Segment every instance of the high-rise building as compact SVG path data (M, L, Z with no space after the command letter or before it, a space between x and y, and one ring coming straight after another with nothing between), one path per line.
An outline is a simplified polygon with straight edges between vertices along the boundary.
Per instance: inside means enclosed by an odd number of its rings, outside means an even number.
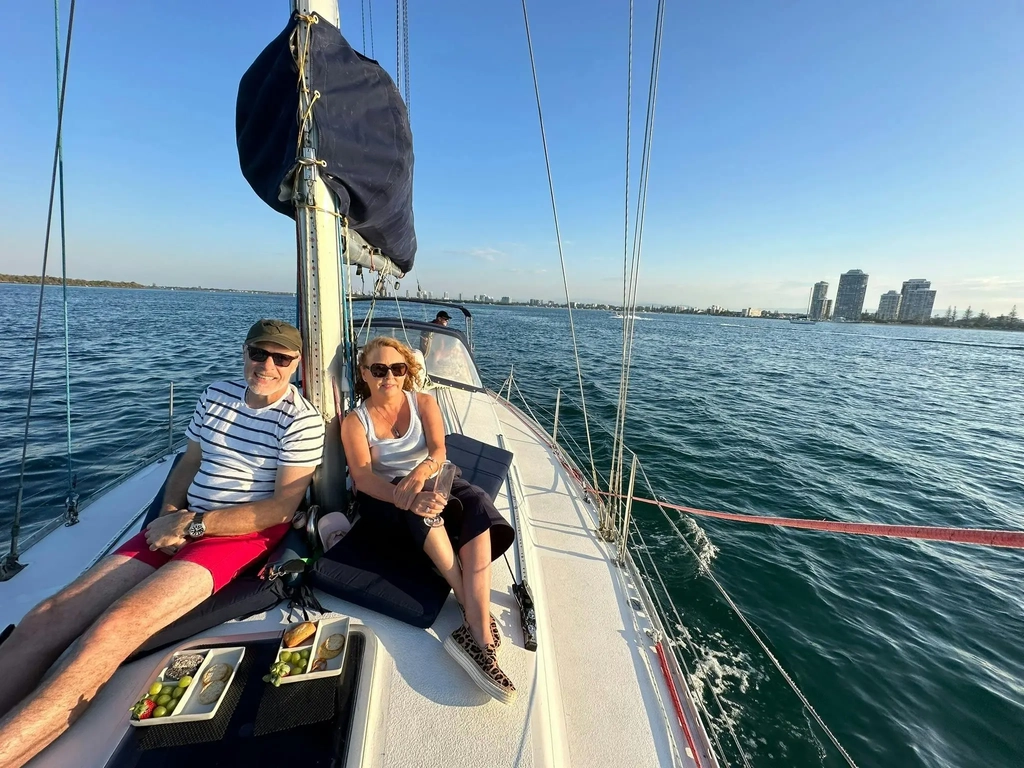
M832 316L833 312L833 299L826 299L824 304L822 317L820 318L823 320L830 320Z
M833 315L833 320L859 321L861 317L869 276L859 269L855 269L841 275L838 286Z
M813 320L826 320L827 316L825 311L829 284L823 280L814 284L812 293L809 311L809 317Z
M899 313L901 300L901 295L894 290L891 290L886 293L881 295L876 316L879 321L895 321L899 317Z
M898 317L900 322L926 322L931 316L936 294L936 290L930 290L930 281L923 279L914 279L903 282Z

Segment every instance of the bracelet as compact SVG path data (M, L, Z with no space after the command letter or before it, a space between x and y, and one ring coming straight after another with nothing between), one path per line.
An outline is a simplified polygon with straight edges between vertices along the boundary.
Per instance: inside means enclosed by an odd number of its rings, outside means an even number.
M431 456L429 455L420 463L430 462L433 464L435 469L439 468L440 466L439 462Z

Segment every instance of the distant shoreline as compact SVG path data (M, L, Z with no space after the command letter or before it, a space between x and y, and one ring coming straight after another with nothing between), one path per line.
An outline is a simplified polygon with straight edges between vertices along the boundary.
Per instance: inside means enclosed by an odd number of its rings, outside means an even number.
M294 292L271 291L250 289L239 289L205 288L201 286L188 287L176 286L145 285L132 281L89 280L69 278L67 282L67 286L78 287L131 289L164 290L250 294L295 296ZM39 285L41 276L0 274L0 284L10 284ZM45 286L59 286L63 284L61 278L51 276L47 276L45 280Z

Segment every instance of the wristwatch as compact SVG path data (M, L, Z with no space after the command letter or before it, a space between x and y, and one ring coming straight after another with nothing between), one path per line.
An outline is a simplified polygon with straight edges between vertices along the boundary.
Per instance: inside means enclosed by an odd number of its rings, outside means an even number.
M197 540L203 537L206 532L206 526L203 520L204 512L198 512L189 523L185 531L185 538L192 540Z

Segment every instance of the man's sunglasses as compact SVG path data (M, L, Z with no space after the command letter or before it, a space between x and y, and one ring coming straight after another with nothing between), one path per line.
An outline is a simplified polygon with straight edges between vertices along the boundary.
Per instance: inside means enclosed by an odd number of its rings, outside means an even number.
M389 370L395 378L403 377L408 373L408 365L405 363L395 363L390 365L379 363L363 366L368 369L373 377L378 378L385 378Z
M268 358L272 358L275 365L280 368L287 368L298 359L298 356L291 356L279 353L273 353L258 347L246 345L247 354L250 360L257 363L265 362Z

